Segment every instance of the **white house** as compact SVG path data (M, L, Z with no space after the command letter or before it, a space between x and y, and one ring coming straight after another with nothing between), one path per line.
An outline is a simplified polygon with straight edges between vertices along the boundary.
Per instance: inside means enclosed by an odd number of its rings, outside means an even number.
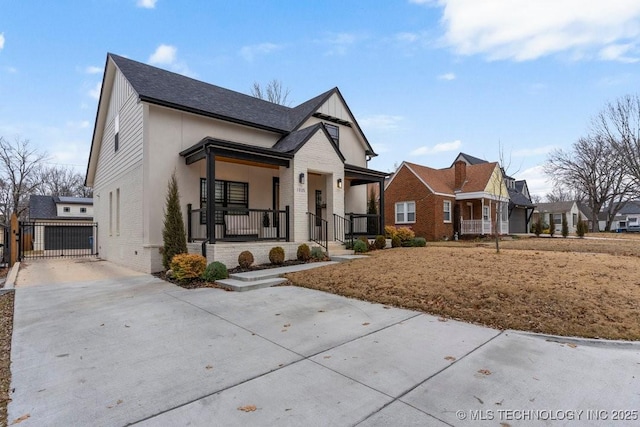
M583 221L589 221L589 216L580 207L578 202L574 201L567 201L565 202L539 203L534 211L534 223L537 219L537 215L542 215L542 221L548 224L553 224L555 232L559 234L562 232L562 214L565 213L567 218L569 233L576 233L578 220L581 217Z
M146 272L161 271L163 214L168 181L174 170L177 177L183 211L187 224L190 251L205 251L209 262L218 259L230 267L236 265L238 252L249 249L259 262L265 262L269 248L282 245L288 258L292 258L299 243L313 241L327 248L328 242L345 240L345 235L359 230L362 226L349 220L347 213L366 213L366 183L378 183L382 195L385 173L367 169L368 160L376 155L338 89L334 88L292 108L275 104L108 53L106 62L87 172L86 185L94 189L95 218L99 225L99 253L103 258ZM381 231L384 218L380 215L374 218Z

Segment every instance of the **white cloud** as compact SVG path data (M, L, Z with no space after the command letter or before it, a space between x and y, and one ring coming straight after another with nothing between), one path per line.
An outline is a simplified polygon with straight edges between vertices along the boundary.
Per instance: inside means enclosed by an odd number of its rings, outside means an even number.
M93 88L89 90L88 95L93 98L97 100L99 99L101 90L101 82L98 82Z
M611 2L575 0L482 0L438 0L436 4L444 10L441 22L445 31L442 42L462 55L482 55L491 60L510 60L521 61L532 60L549 55L563 53L573 60L594 58L627 62L634 61L640 54L636 46L640 39L640 3L636 0L619 0ZM412 3L434 5L435 1L421 0L411 0Z
M552 145L547 145L542 147L521 149L514 151L511 155L514 157L528 157L532 156L545 155L549 153L553 150L557 148L556 146Z
M157 0L138 0L137 2L137 6L143 8L151 9L155 8L155 6L157 2Z
M340 56L346 55L351 47L364 38L365 37L352 33L332 33L322 40L318 40L318 42L329 46L329 50L325 51L325 55L331 56L335 55Z
M270 42L267 42L254 45L250 45L242 47L240 51L240 55L247 61L251 62L256 56L261 55L266 55L270 53L278 50L282 48L282 46Z
M160 44L156 49L153 54L150 55L148 62L153 65L163 66L174 72L190 77L196 77L196 74L190 70L188 66L183 62L179 61L177 55L177 49L175 46L166 44Z
M89 66L85 68L85 72L88 74L99 74L103 72L103 68L101 67L93 66Z
M440 80L451 81L456 79L456 75L453 73L452 72L448 73L442 74L437 77Z
M359 120L359 124L368 131L381 130L386 130L397 129L399 124L404 118L401 116L379 114L376 115L365 117Z
M155 65L171 65L176 62L177 48L171 45L161 44L156 49L149 59L149 63Z
M516 179L522 180L526 180L530 194L534 195L538 195L542 197L551 192L553 188L553 184L547 175L545 174L543 166L538 165L519 172Z
M444 152L457 151L462 144L460 140L454 140L456 141L441 143L437 144L432 147L424 146L417 148L410 152L410 156L419 156Z
M5 41L4 33L0 33L0 50L4 49Z

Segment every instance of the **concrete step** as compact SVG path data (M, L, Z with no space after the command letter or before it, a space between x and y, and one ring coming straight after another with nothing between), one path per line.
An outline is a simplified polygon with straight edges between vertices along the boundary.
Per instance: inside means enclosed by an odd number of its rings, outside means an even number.
M227 279L219 280L215 282L218 286L228 290L240 292L254 290L274 286L286 282L287 279L283 278L279 278L271 278L256 280L252 280L248 281L233 279L231 278Z
M352 250L350 254L340 255L332 255L331 258L332 261L343 262L350 261L356 259L367 258L367 256L365 255L354 255Z

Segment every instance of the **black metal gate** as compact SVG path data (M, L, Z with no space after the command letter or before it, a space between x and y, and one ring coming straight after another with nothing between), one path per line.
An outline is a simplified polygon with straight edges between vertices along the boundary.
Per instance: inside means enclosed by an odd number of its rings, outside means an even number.
M10 252L9 254L10 246L10 242L9 238L10 234L10 227L4 224L0 224L0 267L5 267L9 265L10 259Z
M19 231L19 259L49 258L56 257L90 257L98 255L97 247L97 223L77 222L51 222L32 221L28 222L20 222Z

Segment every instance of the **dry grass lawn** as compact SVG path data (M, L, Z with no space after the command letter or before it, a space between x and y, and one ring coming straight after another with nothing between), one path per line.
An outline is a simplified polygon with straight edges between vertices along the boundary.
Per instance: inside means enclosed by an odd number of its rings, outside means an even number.
M493 242L455 242L429 243L426 248L401 248L372 252L369 258L287 275L293 284L360 299L422 311L436 315L482 324L500 329L516 329L556 335L632 340L640 340L640 239L626 237L614 240L543 238L535 238L501 242L501 251L497 254Z
M11 375L10 370L10 361L11 343L13 319L13 315L14 293L7 293L0 296L0 426L7 426L7 406L10 400L9 395L9 391Z

